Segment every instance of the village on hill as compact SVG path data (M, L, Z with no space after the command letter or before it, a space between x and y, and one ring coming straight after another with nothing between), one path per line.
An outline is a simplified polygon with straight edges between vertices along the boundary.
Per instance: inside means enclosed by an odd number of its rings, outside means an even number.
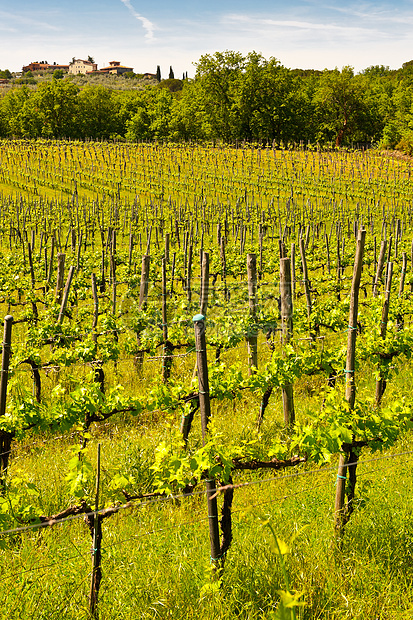
M58 70L60 70L71 75L93 75L106 74L119 76L128 73L133 73L133 68L121 64L120 61L110 61L108 66L99 69L93 58L89 56L87 60L73 58L69 64L58 64L55 62L50 64L46 61L36 61L22 67L22 74L29 72L34 74ZM144 73L142 77L150 79L156 78L156 74L150 73Z

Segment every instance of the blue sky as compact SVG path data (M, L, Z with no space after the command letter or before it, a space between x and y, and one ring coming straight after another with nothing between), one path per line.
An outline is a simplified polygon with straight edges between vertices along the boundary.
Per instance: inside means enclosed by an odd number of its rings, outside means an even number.
M276 0L168 0L63 0L59 2L18 0L10 1L0 0L0 69L21 70L22 65L39 60L68 64L73 57L82 58L92 55L100 68L113 59L134 68L135 72L155 72L158 63L165 78L171 64L178 78L184 70L192 77L195 71L194 63L202 54L229 49L244 52L255 50L267 57L273 56L287 67L324 69L351 65L358 71L373 64L383 64L397 69L403 62L413 59L413 0L395 0L391 3L299 0L282 1Z

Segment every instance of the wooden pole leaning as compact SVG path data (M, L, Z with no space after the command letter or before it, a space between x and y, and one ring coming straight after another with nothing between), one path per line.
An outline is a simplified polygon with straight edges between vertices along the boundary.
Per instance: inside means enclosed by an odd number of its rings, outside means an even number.
M64 290L62 299L61 306L57 322L58 324L62 323L65 315L69 294L70 289L75 270L75 266L71 266L69 270L68 276Z
M209 420L211 416L208 372L206 348L205 327L205 317L201 313L193 317L195 336L195 343L197 358L198 380L198 389L200 409L202 434L203 446L207 441ZM220 558L220 542L217 499L216 496L216 480L212 477L206 480L206 491L210 540L211 560L217 569Z
M355 372L355 352L357 332L357 324L359 293L362 269L366 231L362 228L358 233L357 245L353 273L351 292L349 318L347 346L346 369L345 367L346 384L345 398L349 405L351 411L354 407L356 393ZM337 476L334 517L335 525L335 532L338 537L342 537L346 521L345 508L344 504L346 487L347 471L349 468L350 459L353 454L350 450L340 455Z

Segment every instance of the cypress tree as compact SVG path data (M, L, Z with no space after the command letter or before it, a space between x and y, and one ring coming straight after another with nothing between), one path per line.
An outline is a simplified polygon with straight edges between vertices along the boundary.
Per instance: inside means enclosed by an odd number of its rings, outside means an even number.
M160 82L161 80L161 70L159 65L157 66L156 77L157 81Z
M169 79L174 79L174 72L172 68L172 66L170 66L169 75Z

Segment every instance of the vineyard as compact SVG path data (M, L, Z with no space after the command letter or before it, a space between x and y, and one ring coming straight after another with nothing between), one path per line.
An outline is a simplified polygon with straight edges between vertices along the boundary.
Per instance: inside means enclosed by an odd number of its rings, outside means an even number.
M0 578L4 618L110 618L391 619L413 617L413 538L411 461L413 417L411 354L413 342L413 193L410 162L371 151L278 150L271 148L144 144L55 141L5 141L0 143L0 305L4 319L0 399Z

